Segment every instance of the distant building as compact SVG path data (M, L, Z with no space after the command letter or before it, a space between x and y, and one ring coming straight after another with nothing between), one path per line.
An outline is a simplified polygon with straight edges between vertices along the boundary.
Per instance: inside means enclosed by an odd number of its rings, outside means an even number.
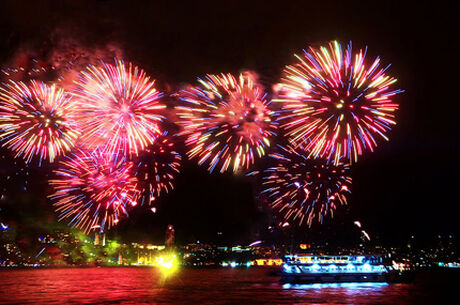
M172 225L168 225L165 234L165 242L166 248L168 248L169 249L174 247L175 239L175 231L173 226Z

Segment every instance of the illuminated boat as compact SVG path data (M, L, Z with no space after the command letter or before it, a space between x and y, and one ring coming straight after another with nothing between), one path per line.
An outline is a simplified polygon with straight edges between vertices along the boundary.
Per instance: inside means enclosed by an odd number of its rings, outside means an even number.
M311 283L326 282L384 282L389 281L392 275L392 268L384 265L381 257L369 256L322 256L306 255L302 256L294 255L287 255L284 260L282 274L282 280L286 282L307 282Z

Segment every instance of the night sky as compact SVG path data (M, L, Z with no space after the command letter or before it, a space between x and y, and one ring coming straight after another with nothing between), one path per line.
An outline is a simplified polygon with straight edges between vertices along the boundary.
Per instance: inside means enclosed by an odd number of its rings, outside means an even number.
M293 55L309 45L318 45L336 39L344 44L352 39L355 48L369 46L368 58L380 55L384 63L393 63L388 73L398 78L397 87L406 91L395 99L400 105L396 126L389 134L390 142L381 142L375 153L367 153L352 168L353 186L348 206L338 208L335 219L327 219L325 225L296 229L299 240L328 240L341 239L352 230L353 220L359 220L370 235L383 242L405 241L412 234L426 240L438 234L459 234L458 217L458 118L454 106L457 102L455 66L457 57L452 43L454 24L453 11L445 7L423 7L398 1L362 2L341 1L333 4L328 1L248 1L244 4L203 1L180 4L174 1L147 1L143 4L129 1L58 1L2 1L0 8L0 66L7 66L22 52L45 58L71 41L83 49L111 49L107 56L118 52L156 77L164 90L172 90L181 84L194 82L196 77L209 73L256 71L267 88L277 82L284 66L294 61ZM270 234L266 231L271 216L255 196L257 191L244 176L209 174L192 161L185 161L174 192L160 199L158 214L139 210L110 233L134 241L162 241L166 224L174 224L178 241L210 240L220 242L249 241L259 237L277 239L277 232ZM8 204L3 202L0 218L27 225L33 218L44 225L55 221L50 204L46 199L46 185L43 178L48 175L49 169L31 169L28 188L25 193L20 183L8 187L9 193L23 192ZM2 175L16 170L11 157L1 159Z

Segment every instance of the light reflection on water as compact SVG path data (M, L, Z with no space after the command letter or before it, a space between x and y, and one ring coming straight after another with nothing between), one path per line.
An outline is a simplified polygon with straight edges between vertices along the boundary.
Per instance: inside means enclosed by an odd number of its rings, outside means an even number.
M281 286L285 289L314 289L335 288L340 288L359 289L372 287L376 288L388 285L388 283L380 282L375 283L371 282L352 282L348 283L325 283L303 284L292 284L286 283Z
M327 304L420 304L416 301L425 298L427 290L414 284L359 283L315 284L302 285L279 283L279 277L270 275L270 271L265 269L181 269L170 277L166 278L158 270L151 268L77 268L73 269L0 270L0 304L178 304Z

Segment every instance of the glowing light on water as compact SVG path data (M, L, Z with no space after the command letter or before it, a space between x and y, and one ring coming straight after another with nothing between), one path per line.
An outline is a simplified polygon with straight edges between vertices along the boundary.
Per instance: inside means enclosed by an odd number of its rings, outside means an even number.
M319 289L340 288L347 288L353 290L359 290L363 289L376 288L376 289L388 286L388 283L384 282L351 282L349 283L324 283L302 284L293 284L287 283L282 285L283 289L306 289L304 290L313 289Z
M169 276L175 273L177 270L179 266L177 256L175 253L166 253L168 254L163 254L155 258L155 266L157 266L161 271L164 276Z

